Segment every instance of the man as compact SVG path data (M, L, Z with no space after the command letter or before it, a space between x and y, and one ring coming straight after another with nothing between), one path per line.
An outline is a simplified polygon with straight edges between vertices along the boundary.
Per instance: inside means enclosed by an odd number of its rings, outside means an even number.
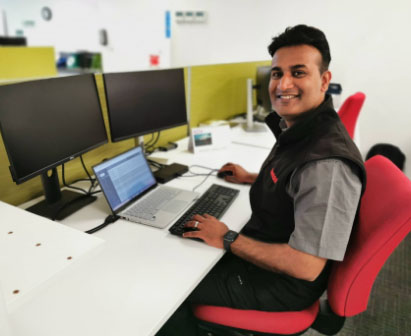
M327 40L321 30L303 25L298 25L275 37L268 48L272 59L272 70L269 91L274 112L267 117L266 122L277 138L277 142L257 175L248 172L239 165L227 163L219 171L231 171L233 176L225 176L226 180L235 183L251 183L250 196L252 216L240 234L230 231L227 225L206 214L194 216L187 226L197 227L198 231L186 232L183 237L201 239L206 243L217 248L225 248L229 251L191 294L187 302L271 311L301 310L307 308L319 298L326 287L331 260L343 260L362 191L365 186L365 172L360 153L350 138L333 108L331 97L325 94L332 76L328 68L331 59ZM162 331L173 325L174 331L184 323L187 328L193 323L188 311L179 322L177 318L183 307L168 323ZM195 334L194 329L181 329L187 331L187 335ZM173 335L169 332L163 335Z

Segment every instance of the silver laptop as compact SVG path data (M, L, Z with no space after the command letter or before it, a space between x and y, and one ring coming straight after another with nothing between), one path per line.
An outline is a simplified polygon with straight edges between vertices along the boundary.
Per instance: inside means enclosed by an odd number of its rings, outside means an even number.
M102 191L113 213L127 220L134 222L162 228L166 227L174 221L178 215L188 208L190 204L199 197L198 193L177 188L170 187L163 185L158 185L145 158L144 154L141 147L136 147L111 159L105 161L93 167L94 172L99 182Z

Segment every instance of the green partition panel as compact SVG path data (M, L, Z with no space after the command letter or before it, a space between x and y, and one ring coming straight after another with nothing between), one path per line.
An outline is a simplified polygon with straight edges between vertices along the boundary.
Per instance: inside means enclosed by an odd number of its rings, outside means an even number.
M256 67L264 65L269 65L270 61L261 61L259 62L254 62L227 64L200 66L192 67L191 74L191 92L191 118L190 125L195 128L200 123L212 119L226 119L235 115L246 112L246 80L251 77L255 83L256 75Z

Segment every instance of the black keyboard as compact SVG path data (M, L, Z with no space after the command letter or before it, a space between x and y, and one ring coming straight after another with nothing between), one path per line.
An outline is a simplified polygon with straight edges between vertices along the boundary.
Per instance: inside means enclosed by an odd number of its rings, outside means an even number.
M225 212L238 195L239 190L215 184L212 184L209 188L170 228L169 230L172 234L181 236L185 231L184 226L186 222L191 220L194 215L201 214L199 215L208 214L220 219Z

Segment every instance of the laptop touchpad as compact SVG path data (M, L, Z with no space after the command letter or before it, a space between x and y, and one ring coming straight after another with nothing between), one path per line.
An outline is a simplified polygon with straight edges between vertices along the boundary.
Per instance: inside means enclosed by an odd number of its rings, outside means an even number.
M162 210L165 211L173 213L177 213L181 211L182 209L186 207L187 203L186 201L178 200L171 200L171 201L167 203L163 208L162 206Z

